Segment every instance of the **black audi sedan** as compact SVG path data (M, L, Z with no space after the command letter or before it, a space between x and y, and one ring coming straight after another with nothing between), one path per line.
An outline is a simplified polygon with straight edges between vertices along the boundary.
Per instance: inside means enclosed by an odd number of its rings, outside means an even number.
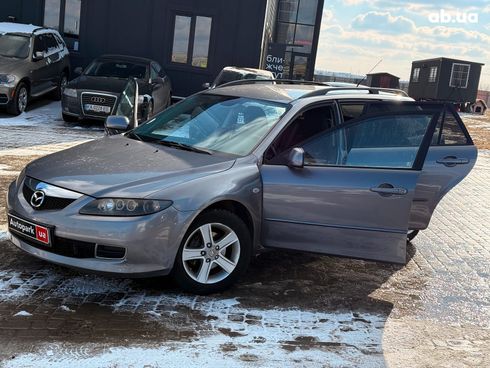
M115 114L120 104L124 103L123 99L127 97L128 81L136 79L138 83L139 102L142 106L139 116L139 120L145 120L168 107L171 103L172 90L171 81L162 68L156 61L144 58L118 55L105 55L96 59L84 70L79 69L74 71L80 75L68 83L64 89L62 99L62 116L65 121L72 122L83 119L95 119L104 120L107 116Z

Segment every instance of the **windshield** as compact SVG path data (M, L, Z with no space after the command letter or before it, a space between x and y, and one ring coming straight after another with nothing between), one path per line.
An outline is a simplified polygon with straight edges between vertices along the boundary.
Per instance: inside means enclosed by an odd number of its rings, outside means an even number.
M250 153L253 149L267 134L287 110L288 105L271 102L240 97L235 97L200 94L191 97L164 111L152 120L136 129L134 133L143 140L150 141L175 142L201 149L244 156Z
M146 66L142 64L137 64L129 62L106 61L96 60L86 69L84 75L88 76L103 77L109 77L125 79L132 78L144 79L146 75Z
M30 38L26 36L17 35L9 34L0 34L0 55L6 57L21 58L23 59L29 57L30 42Z

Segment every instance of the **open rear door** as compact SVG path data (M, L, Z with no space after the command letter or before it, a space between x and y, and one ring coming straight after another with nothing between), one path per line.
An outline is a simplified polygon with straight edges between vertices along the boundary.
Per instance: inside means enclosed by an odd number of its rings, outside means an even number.
M438 204L445 195L468 175L474 166L477 158L477 150L461 119L452 105L446 105L434 133L416 189L410 218L409 229L414 230L422 230L428 227L431 217Z
M409 220L417 184L441 110L411 108L393 112L382 111L364 115L343 125L295 144L305 151L305 164L303 168L291 168L275 158L268 159L261 168L264 198L263 203L264 218L262 243L267 246L400 263L406 262L406 245ZM305 130L297 129L298 134Z

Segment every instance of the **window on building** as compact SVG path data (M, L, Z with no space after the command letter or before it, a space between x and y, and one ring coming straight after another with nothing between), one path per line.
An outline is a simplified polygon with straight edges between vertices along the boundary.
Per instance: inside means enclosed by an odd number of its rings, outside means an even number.
M451 86L449 87L462 88L467 88L468 84L470 68L470 65L468 64L453 63L452 68L451 76L449 85Z
M203 16L195 16L175 15L175 23L171 61L175 63L188 64L200 68L207 68L209 59L209 49L211 36L212 22L212 18Z
M70 35L78 36L80 27L80 20L81 0L65 0L64 26L64 33Z
M197 67L203 68L207 68L208 64L208 58L210 41L212 21L210 17L206 17L198 16L196 19L195 34L193 48L192 66Z
M79 45L78 39L80 31L81 0L45 0L44 15L44 26L51 28L57 29L61 34L63 36L67 46L71 50L78 51Z
M187 63L188 59L188 54L190 35L192 18L187 16L176 15L175 20L174 35L172 57L172 62L181 63Z
M412 82L417 82L419 81L420 69L421 68L414 68L413 71L412 78Z
M44 17L44 26L46 27L53 28L58 30L60 25L61 0L45 0Z
M317 12L318 6L318 0L301 0L299 4L298 11L298 15L297 22L303 24L311 25L315 25L316 21Z
M435 67L431 67L430 70L428 81L428 82L432 83L436 82L437 78L438 68L436 65Z
M286 22L295 23L297 19L299 0L283 0L279 2L278 17L280 22Z

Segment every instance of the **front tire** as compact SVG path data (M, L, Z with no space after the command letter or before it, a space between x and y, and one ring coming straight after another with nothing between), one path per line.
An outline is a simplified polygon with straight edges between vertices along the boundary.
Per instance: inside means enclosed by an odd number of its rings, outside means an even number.
M63 113L62 112L62 117L65 122L74 123L74 122L78 122L78 117L70 115Z
M26 109L29 97L29 93L26 84L21 82L17 87L15 92L14 97L7 108L8 113L16 116L22 114Z
M194 294L205 295L220 292L228 288L244 274L250 262L252 254L252 238L249 230L241 218L234 213L224 210L214 210L202 214L193 223L185 235L176 257L172 275L178 285L186 291Z

